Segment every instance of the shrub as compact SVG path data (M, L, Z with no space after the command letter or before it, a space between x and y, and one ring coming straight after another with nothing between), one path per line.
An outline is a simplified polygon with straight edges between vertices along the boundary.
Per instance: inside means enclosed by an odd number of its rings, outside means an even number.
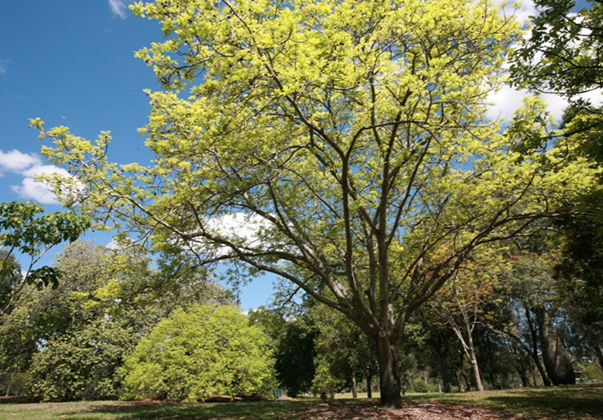
M160 321L150 334L140 342L131 355L126 359L122 373L124 377L125 398L136 399L152 396L158 396L173 400L198 401L217 395L247 395L263 393L274 385L273 362L266 335L257 325L251 325L247 317L239 313L239 308L228 306L195 306L186 311L179 309L175 310L170 317Z
M414 392L421 393L426 393L431 392L431 388L429 384L424 380L419 378L413 380L412 384Z

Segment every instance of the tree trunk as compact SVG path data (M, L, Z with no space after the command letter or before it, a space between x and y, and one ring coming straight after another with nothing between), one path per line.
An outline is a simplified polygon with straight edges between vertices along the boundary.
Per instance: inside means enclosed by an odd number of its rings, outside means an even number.
M544 363L546 369L549 377L554 385L576 384L575 373L570 358L552 322L550 313L542 306L535 309L537 319L539 326L539 333Z
M529 386L529 380L526 371L522 369L516 369L519 375L522 382L522 386L525 388L528 388Z
M475 352L475 348L473 340L470 334L468 338L469 342L469 350L470 362L472 366L476 384L477 391L484 391L483 383L482 382L480 371L477 359Z
M597 346L594 349L597 360L598 360L600 369L603 371L603 349Z
M449 335L441 331L438 332L437 341L433 340L433 348L437 355L439 362L439 372L443 385L443 392L447 393L451 393L451 381L452 381L449 363L450 347L451 347Z
M462 393L465 392L465 387L462 379L462 375L460 369L457 373L456 377L458 392Z
M450 380L449 368L448 364L447 359L446 357L441 357L440 360L440 374L442 378L443 386L443 392L448 393L452 392L451 391Z
M396 348L391 343L388 337L383 337L379 336L377 340L377 356L379 368L380 386L380 401L382 406L398 408L402 408L402 400L401 395L400 380L397 363Z
M366 375L367 391L367 398L372 398L372 375L368 374Z
M530 354L540 374L544 386L550 386L551 384L549 378L546 373L540 361L538 354L538 339L536 330L533 324L529 309L525 307L525 313L529 330L530 330L531 340L532 341L531 350Z
M12 371L9 378L5 396L7 397L10 396L10 393L13 381L16 371L16 369Z
M357 392L357 385L356 376L355 372L352 372L351 380L352 386L351 390L352 394L352 396L355 400L358 397Z
M479 391L484 391L483 383L482 383L480 371L475 351L475 346L472 333L473 329L469 320L464 316L464 321L465 333L467 334L467 338L464 337L460 326L450 318L449 323L457 336L460 342L464 352L468 359L472 367L477 389ZM469 384L467 388L471 388Z

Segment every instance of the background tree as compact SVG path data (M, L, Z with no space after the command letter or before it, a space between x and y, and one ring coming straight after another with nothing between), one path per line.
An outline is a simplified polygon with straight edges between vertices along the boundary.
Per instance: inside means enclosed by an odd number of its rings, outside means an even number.
M575 383L575 376L571 358L553 321L555 314L559 309L559 305L555 295L555 283L552 277L553 265L546 257L532 253L524 252L510 261L512 281L516 299L521 301L525 312L527 324L530 330L530 335L534 341L537 335L547 376L554 385ZM543 382L548 383L543 374ZM532 353L536 353L535 346Z
M123 321L95 319L90 322L71 327L65 334L54 334L44 343L45 348L34 354L29 371L32 376L31 394L37 396L41 396L46 400L73 400L85 398L114 398L120 394L121 384L117 369L122 365L125 354L133 349L139 339L132 327L128 327Z
M5 322L0 327L3 334L0 343L2 363L12 376L24 373L30 376L30 391L46 399L71 399L113 397L121 393L121 381L116 371L123 363L124 356L164 317L170 314L178 305L185 306L202 303L231 303L233 296L214 283L204 270L196 270L191 274L185 259L180 261L172 254L169 263L153 260L146 250L127 241L128 245L114 243L110 248L77 241L72 243L56 257L53 269L63 274L57 288L32 289L28 294L28 298L4 318Z
M275 362L274 366L279 387L284 388L288 396L295 398L302 394L310 392L315 374L316 341L318 330L312 319L303 311L292 312L275 309L260 308L255 311L250 312L249 316L252 321L259 324L271 339Z
M577 10L575 0L535 0L538 13L532 21L530 36L520 40L520 46L514 51L511 69L515 84L544 92L551 92L572 97L578 94L598 89L603 87L603 25L603 4L596 0L587 0L580 4L586 6Z
M274 384L273 362L267 337L257 325L251 325L249 319L234 306L193 306L186 311L178 309L167 318L160 321L150 334L141 341L132 354L127 357L123 370L126 398L144 398L151 395L162 396L170 400L186 400L191 401L204 400L212 396L226 394L230 396L260 394L271 391Z
M22 293L31 284L41 287L51 285L56 288L61 273L51 267L45 266L34 268L45 253L53 247L63 242L71 242L77 239L85 230L88 226L87 219L77 215L73 212L57 212L40 216L43 211L42 207L31 202L19 202L15 201L10 203L0 203L0 246L4 249L0 255L0 271L2 275L2 285L0 291L0 323L4 316L10 313L18 303ZM14 257L16 252L29 260L24 268L25 274L15 273Z
M368 398L372 397L371 387L373 377L378 374L378 368L376 356L374 350L361 330L346 317L342 314L322 305L314 305L310 308L310 315L313 319L318 331L316 342L317 358L316 363L320 376L314 380L314 389L322 390L321 395L340 391L345 387L351 391L353 398L357 398L359 380L365 380Z
M486 321L487 305L494 300L494 294L497 287L497 265L501 263L496 256L496 248L466 261L464 265L459 269L452 281L448 282L429 305L450 327L455 334L461 345L462 349L471 365L477 390L483 391L484 387L478 361L475 337L477 327Z
M568 149L536 152L522 159L509 149L543 120L534 106L522 121L525 128L501 132L497 123L483 120L488 94L502 84L501 66L509 46L519 34L516 22L487 1L441 1L333 2L211 1L198 0L189 2L172 1L133 5L134 13L160 21L167 39L136 54L152 66L165 91L150 93L152 109L149 124L143 130L149 147L157 156L154 166L112 164L105 157L110 135L102 132L95 144L73 135L63 126L46 132L39 118L31 123L55 141L55 148L45 148L43 154L75 175L85 187L85 196L64 197L67 205L79 200L81 210L102 220L121 218L132 232L152 233L155 246L178 246L198 256L201 264L230 260L252 275L264 270L290 281L317 300L347 315L366 335L377 355L380 371L381 402L386 405L401 406L398 352L408 318L451 278L476 247L515 236L535 220L554 215L559 202L591 185L589 166L580 158L561 166ZM55 178L63 191L70 191L69 180ZM251 230L231 227L239 219ZM442 243L450 244L447 252L440 252Z
M513 55L512 80L515 85L528 87L535 90L555 92L570 98L570 106L566 109L558 139L559 143L571 142L579 145L579 152L600 166L603 161L602 113L600 105L592 104L578 95L603 88L602 67L602 30L603 4L599 1L588 1L580 3L580 9L573 0L536 0L540 13L534 20L530 37L523 40L520 47ZM601 184L589 192L576 197L569 207L572 211L554 226L566 238L562 250L562 260L557 272L561 279L557 284L565 298L565 306L583 334L583 341L597 355L601 355L601 343L594 331L600 330L600 319L597 315L603 307L600 297L603 292L602 274L598 267L598 243L603 229L601 208Z

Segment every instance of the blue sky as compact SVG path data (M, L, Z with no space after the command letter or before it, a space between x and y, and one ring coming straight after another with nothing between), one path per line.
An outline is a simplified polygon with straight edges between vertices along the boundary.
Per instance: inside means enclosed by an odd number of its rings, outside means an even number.
M158 89L152 69L133 56L135 51L163 38L158 22L134 17L125 5L129 2L118 0L20 0L5 3L0 18L0 201L33 200L42 203L47 211L59 210L48 191L31 178L36 173L55 169L43 163L39 153L42 144L35 130L27 128L29 118L41 117L48 128L59 125L68 126L74 134L90 139L95 138L101 130L111 130L114 139L110 146L109 153L111 159L120 162L147 161L152 157L144 145L144 139L136 130L146 124L150 109L144 89ZM271 293L271 280L259 279L242 289L241 305L246 310L265 304ZM110 235L90 232L85 237L103 245L110 241Z

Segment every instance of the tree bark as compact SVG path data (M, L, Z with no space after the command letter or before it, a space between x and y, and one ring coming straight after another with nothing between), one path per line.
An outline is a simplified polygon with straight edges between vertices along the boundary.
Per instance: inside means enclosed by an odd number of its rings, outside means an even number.
M460 341L462 348L471 365L476 383L476 387L478 391L484 391L483 383L482 383L480 371L475 351L475 346L472 333L474 325L464 316L464 325L467 338L464 337L460 326L451 318L449 319L449 323Z
M536 316L539 326L539 333L544 363L546 369L549 377L554 385L576 384L576 379L570 357L561 340L554 326L549 312L544 307L540 306L535 309Z
M16 369L11 372L10 376L6 390L6 394L5 395L6 397L10 396L11 386L12 388L13 381L16 371Z
M368 374L366 375L367 391L367 398L372 398L372 375Z
M532 345L530 354L540 374L544 386L550 386L551 384L549 378L540 361L538 354L538 339L536 330L534 327L529 309L525 307L525 313L528 326L530 332Z
M475 352L475 347L472 336L473 335L469 334L468 339L469 343L470 361L472 366L476 384L477 391L484 391L484 389L481 377L479 366Z
M450 378L449 369L448 365L448 361L446 357L441 357L440 360L440 374L442 378L443 386L443 392L446 393L451 393Z
M377 340L377 356L379 368L380 386L380 401L382 406L401 408L402 404L400 381L400 377L398 371L398 366L395 346L391 342L387 336L383 337L379 336Z
M351 380L352 386L351 390L352 394L352 396L355 400L358 397L357 392L357 386L356 373L354 372L352 372Z
M597 360L598 360L600 369L603 371L603 349L602 349L598 346L594 348L594 350Z

